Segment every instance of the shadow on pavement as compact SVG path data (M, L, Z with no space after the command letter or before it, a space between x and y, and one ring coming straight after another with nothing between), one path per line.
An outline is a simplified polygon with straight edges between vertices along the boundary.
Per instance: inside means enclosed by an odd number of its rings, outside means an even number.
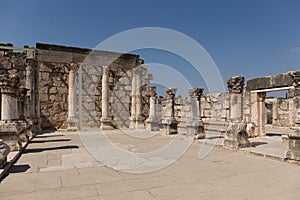
M42 148L27 149L23 152L24 154L29 153L38 153L46 151L58 150L67 149L77 149L80 147L76 145L67 145L65 146L54 147Z
M72 140L70 139L56 139L52 140L34 140L29 143L40 143L55 142L64 142Z
M10 171L9 169L9 173L22 173L27 171L30 167L30 165L26 164L22 164L24 165L15 165L11 166Z
M251 142L251 147L256 147L256 146L268 144L267 142Z

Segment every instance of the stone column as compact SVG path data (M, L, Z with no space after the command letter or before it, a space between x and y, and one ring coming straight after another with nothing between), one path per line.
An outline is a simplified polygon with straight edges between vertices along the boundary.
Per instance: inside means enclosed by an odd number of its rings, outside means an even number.
M175 94L177 90L176 88L166 88L166 110L164 122L163 121L165 133L168 135L173 134L177 134L178 132L177 127L178 123L176 119L175 118L174 113L175 95Z
M136 123L136 87L137 89L136 84L136 69L133 69L132 72L132 86L131 103L131 112L130 123L130 127L131 129L135 129Z
M100 129L103 130L110 130L114 129L112 124L112 120L110 115L109 112L109 79L110 71L108 67L109 66L105 66L103 70L102 81L102 110L101 125Z
M27 91L28 90L24 87L22 87L19 89L18 98L18 105L19 119L20 119L24 120L25 118L25 102Z
M265 103L266 93L264 92L259 92L261 93L257 93L258 101L258 122L257 127L258 125L258 131L257 135L260 136L264 136L266 135L265 130L266 118L266 114Z
M291 113L293 120L294 118L294 123L288 135L289 141L289 148L287 152L286 153L286 158L289 160L294 160L299 162L300 160L300 71L295 71L289 73L293 81L293 83L294 89L289 90L289 95L288 95L291 100L290 103L292 103L288 106L291 106L293 112Z
M137 67L136 78L136 129L139 129L144 128L144 118L142 112L142 78L142 67L140 66Z
M265 107L265 101L266 93L264 92L260 92L258 93L251 93L251 121L255 124L254 133L255 136L265 136L265 122L266 118Z
M27 101L26 116L25 116L30 123L32 125L35 118L35 113L34 108L35 108L34 87L33 82L34 80L33 69L36 64L35 60L29 59L28 59L26 63L26 73L25 86L28 90L27 95Z
M69 74L68 87L68 117L67 121L68 125L67 130L70 131L77 131L77 121L75 116L76 114L76 97L75 80L76 78L75 73L76 75L75 71L77 66L73 65L72 64Z
M279 106L278 103L278 99L277 99L273 102L272 107L272 124L273 126L277 126L279 125L277 120L278 118L278 110Z
M248 147L251 145L250 144L246 130L247 124L243 119L243 93L244 81L244 77L240 76L234 76L236 77L229 78L227 81L228 88L230 97L230 113L229 122L225 135L224 144L224 148L237 149L241 147Z
M154 131L159 131L159 122L156 111L156 103L157 99L156 94L156 87L151 87L149 93L149 101L150 105L149 112L149 116L147 120L146 121L147 127L146 125L147 130Z
M201 107L200 100L202 94L204 90L203 88L193 88L188 90L191 102L191 111L190 120L188 123L187 127L188 129L188 133L196 139L203 139L205 138L204 127L203 122L200 115L201 111Z
M35 91L36 91L34 96L35 100L35 114L36 118L33 125L33 131L34 129L36 133L40 133L42 131L41 124L42 123L41 114L40 102L39 95L39 70L38 65L35 70L35 78L34 87Z

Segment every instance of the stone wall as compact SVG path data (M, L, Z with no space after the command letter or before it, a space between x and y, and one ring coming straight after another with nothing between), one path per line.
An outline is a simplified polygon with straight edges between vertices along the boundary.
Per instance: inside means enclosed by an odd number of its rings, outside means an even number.
M275 98L271 98L273 99L266 99L266 114L270 119L271 120L269 124L271 124L274 126L284 127L288 127L291 126L290 121L289 104L289 100L287 99Z
M109 85L109 112L113 119L114 127L129 127L131 99L131 90L132 74L131 70L135 67L140 65L144 62L137 55L116 53L100 51L91 52L87 49L50 45L39 44L38 55L40 74L39 90L41 103L42 123L42 128L66 128L68 113L68 78L71 64L81 66L76 72L76 109L77 117L82 118L81 122L82 128L99 128L101 116L101 97L102 88L101 83L104 67L108 66L110 70ZM145 85L149 85L150 81L146 66L142 66L142 96L143 112L146 119L148 116L148 99ZM82 94L82 110L79 110L80 96ZM79 78L79 73L81 73L81 84Z
M70 68L69 64L65 63L43 62L38 62L39 72L39 93L41 109L41 113L42 123L41 125L43 129L48 128L58 128L62 127L63 123L66 121L68 112L68 79Z

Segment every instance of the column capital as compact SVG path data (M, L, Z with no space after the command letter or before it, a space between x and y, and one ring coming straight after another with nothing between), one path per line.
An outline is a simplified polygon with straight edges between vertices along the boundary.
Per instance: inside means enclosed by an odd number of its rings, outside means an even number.
M191 98L195 98L195 99L199 100L203 93L204 89L205 88L192 88L188 90L189 95Z
M150 86L148 89L148 93L149 97L155 97L156 95L156 86Z
M33 68L33 67L37 66L38 61L34 59L26 59L25 66L26 66L26 70L32 70Z
M76 63L73 62L69 64L70 69L70 73L71 71L75 72L79 69L79 65L80 64Z
M27 90L28 91L30 90L24 87L20 87L18 91L18 94L17 95L20 101L24 101L25 98L27 94Z
M244 85L244 81L245 81L243 76L236 76L229 78L227 81L228 89L230 93L236 93L241 94L243 91Z
M2 93L12 93L16 94L17 93L17 89L19 85L20 80L19 79L15 74L13 75L3 74L1 75L0 76L0 88Z
M296 90L300 90L300 71L293 71L288 73L292 79L293 83L293 87L294 86Z
M176 95L177 88L167 88L165 89L166 91L166 98L169 99L174 99L175 97L175 93Z

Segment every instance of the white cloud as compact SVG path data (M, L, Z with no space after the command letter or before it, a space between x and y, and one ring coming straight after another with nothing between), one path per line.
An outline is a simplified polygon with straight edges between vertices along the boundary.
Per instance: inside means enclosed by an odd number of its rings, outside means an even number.
M293 48L292 47L291 52L295 53L300 52L300 45L299 47Z

